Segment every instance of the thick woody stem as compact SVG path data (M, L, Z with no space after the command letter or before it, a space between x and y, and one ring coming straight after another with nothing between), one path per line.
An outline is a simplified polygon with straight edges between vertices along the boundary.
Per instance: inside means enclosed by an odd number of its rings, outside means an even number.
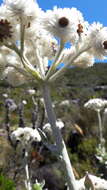
M58 152L58 156L60 157L63 164L63 167L66 174L67 182L69 189L70 190L77 190L75 178L73 173L73 169L72 169L70 161L68 155L64 141L62 137L60 129L56 126L56 118L54 110L53 110L51 98L49 85L46 82L43 86L42 93L43 91L44 104L45 102L45 107L47 114L49 122L50 123L52 128L53 134L57 148Z

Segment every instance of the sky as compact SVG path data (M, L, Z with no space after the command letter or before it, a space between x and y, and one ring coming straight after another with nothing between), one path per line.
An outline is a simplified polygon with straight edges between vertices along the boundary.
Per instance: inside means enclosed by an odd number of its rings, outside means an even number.
M85 19L86 20L90 23L95 22L93 21L98 21L102 23L105 26L107 26L107 0L37 0L37 1L39 5L43 10L52 9L53 7L53 6L57 5L59 7L67 7L72 8L70 7L75 7L81 11L82 12Z
M93 21L98 21L102 23L105 26L107 26L107 0L37 0L38 3L40 7L44 10L51 9L55 6L62 7L60 8L66 7L70 7L68 8L75 7L82 12L85 19L86 20L90 23L95 22ZM2 3L2 0L0 0L0 3Z
M51 9L55 6L62 7L60 8L66 7L70 7L68 8L75 7L82 12L85 19L86 20L90 23L95 22L93 21L98 21L102 23L105 26L107 26L107 0L37 0L38 3L40 7L44 10ZM2 0L0 0L0 3L2 3Z
M40 7L44 10L51 9L55 6L61 7L64 8L62 7L67 7L72 8L70 7L75 7L81 11L82 12L85 19L86 20L90 23L95 22L93 21L98 21L102 23L105 26L107 26L107 0L37 0L38 3ZM3 0L0 0L0 4L2 1Z

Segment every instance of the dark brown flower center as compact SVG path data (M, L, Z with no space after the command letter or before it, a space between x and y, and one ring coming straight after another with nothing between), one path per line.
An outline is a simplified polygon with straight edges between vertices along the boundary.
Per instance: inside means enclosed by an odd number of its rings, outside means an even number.
M65 27L69 24L69 20L65 17L61 17L58 22L59 26L63 28Z
M107 49L107 41L104 41L103 43L104 49Z
M11 32L12 27L9 22L5 19L6 20L1 19L0 22L0 40L2 43L4 39L11 38L12 36L12 30Z

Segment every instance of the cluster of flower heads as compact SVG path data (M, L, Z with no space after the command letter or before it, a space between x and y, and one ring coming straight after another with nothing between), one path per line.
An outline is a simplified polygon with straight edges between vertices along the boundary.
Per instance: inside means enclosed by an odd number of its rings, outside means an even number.
M87 102L84 104L84 107L97 111L99 111L103 109L107 106L107 100L102 99L98 98L95 98L91 99Z
M30 146L33 141L38 142L42 141L41 140L41 137L37 129L33 129L29 127L22 128L20 127L18 128L14 131L13 131L11 135L11 139L14 144L19 143L17 142L21 143L21 144L23 147L24 148L30 144Z
M52 10L43 11L38 5L36 1L32 0L4 0L3 4L0 7L0 71L5 70L4 75L6 79L10 82L14 81L12 85L14 86L19 84L25 83L28 77L28 72L32 76L38 79L42 80L51 78L52 79L57 78L56 75L58 75L57 71L57 67L61 62L64 63L65 70L68 66L87 67L94 65L95 58L105 59L107 55L107 27L103 27L103 25L95 22L91 24L84 20L83 16L81 12L75 8L58 8L56 7ZM50 67L51 72L48 72L48 63L53 60L51 68ZM64 48L67 41L72 45L68 48ZM12 80L10 76L14 76Z

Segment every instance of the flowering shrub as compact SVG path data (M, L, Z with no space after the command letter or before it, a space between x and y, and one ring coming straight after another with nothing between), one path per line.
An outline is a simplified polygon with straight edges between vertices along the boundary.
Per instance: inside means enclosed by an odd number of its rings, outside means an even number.
M56 155L61 161L63 163L65 175L67 179L67 183L69 190L76 190L78 189L73 172L66 148L65 144L62 137L61 131L59 127L57 127L56 116L54 112L51 100L50 85L65 72L66 72L68 67L75 66L85 68L93 65L95 58L105 59L107 55L107 28L98 22L95 22L91 24L84 20L84 18L81 12L75 8L64 8L64 9L55 7L51 10L46 11L46 12L39 8L37 2L30 0L4 0L3 4L0 7L0 64L1 78L7 80L10 85L15 86L19 86L25 84L35 86L37 83L44 100L44 104L49 122L51 127L54 138L53 146L56 151ZM26 176L25 185L27 190L32 190L32 185L30 181L28 162L27 161L28 156L28 152L26 144L31 141L36 137L36 140L40 141L41 138L38 132L34 129L29 129L26 127L23 129L18 129L12 133L11 137L13 142L19 140L25 146L25 168ZM70 47L67 49L65 45L67 41L70 43ZM57 68L63 62L63 66L58 70ZM49 64L50 60L52 63L49 68ZM43 133L39 131L43 137ZM98 104L98 110L99 108L99 102ZM101 131L101 127L99 124L100 129Z
M1 43L0 52L0 57L1 61L0 63L1 71L4 71L1 78L5 78L8 82L14 86L20 85L24 83L27 83L31 80L35 79L39 81L44 80L48 80L52 82L62 73L65 71L68 66L75 66L83 67L93 66L95 58L105 59L105 57L107 54L107 28L98 22L90 24L86 21L85 21L81 12L75 8L63 8L65 9L54 7L54 10L49 10L45 12L39 8L38 4L32 0L23 1L15 0L13 1L9 0L5 0L0 7L0 45ZM64 48L64 45L68 40L72 46L69 48ZM64 67L57 71L57 67L61 62L64 63ZM53 63L51 67L48 72L48 60L52 60ZM60 44L57 42L56 37L60 39Z

